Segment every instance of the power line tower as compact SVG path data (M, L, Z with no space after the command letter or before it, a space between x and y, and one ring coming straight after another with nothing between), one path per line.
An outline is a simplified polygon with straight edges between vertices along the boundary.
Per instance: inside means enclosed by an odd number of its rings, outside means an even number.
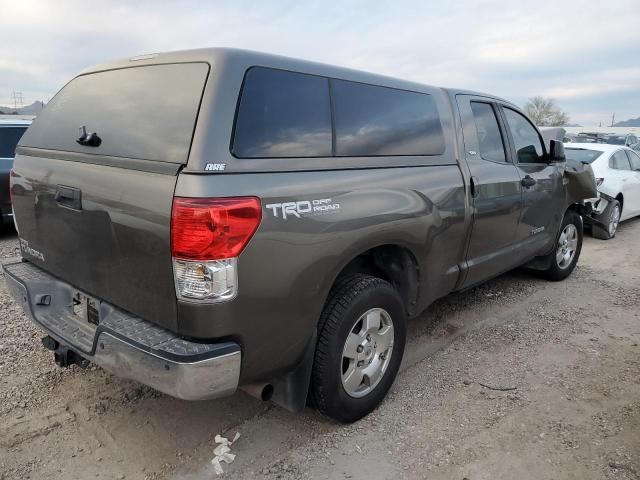
M14 110L18 110L18 108L22 108L23 106L23 94L20 90L20 92L13 91L12 93L12 97L14 105Z

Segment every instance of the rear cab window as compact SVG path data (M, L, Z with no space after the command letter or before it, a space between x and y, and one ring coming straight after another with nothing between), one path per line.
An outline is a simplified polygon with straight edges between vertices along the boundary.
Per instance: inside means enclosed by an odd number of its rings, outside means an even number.
M25 126L4 126L0 125L0 158L14 158L16 146L28 127Z
M237 112L230 152L237 158L292 158L380 156L422 156L441 155L445 150L445 143L441 122L435 102L429 94L262 67L252 67L246 72Z
M20 146L89 154L97 156L123 157L181 164L186 164L203 91L210 67L205 63L184 63L150 65L110 70L80 75L68 83L50 102L37 118L22 139ZM101 140L99 147L85 146L77 143L80 127L85 127L87 133L96 132Z

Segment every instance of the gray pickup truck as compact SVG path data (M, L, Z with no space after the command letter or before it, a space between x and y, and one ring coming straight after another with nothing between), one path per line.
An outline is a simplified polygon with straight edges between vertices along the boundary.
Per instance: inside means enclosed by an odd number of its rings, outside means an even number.
M295 411L309 403L338 421L351 422L373 410L386 394L398 371L404 351L407 319L416 316L437 298L470 287L526 263L554 281L571 274L581 253L582 225L580 200L569 192L561 142L546 144L533 124L516 106L495 96L429 86L347 69L240 50L208 49L140 56L88 68L61 89L20 140L13 170L13 204L22 258L4 265L7 288L46 335L42 340L61 366L94 362L117 375L136 380L178 398L208 399L232 394L238 387Z

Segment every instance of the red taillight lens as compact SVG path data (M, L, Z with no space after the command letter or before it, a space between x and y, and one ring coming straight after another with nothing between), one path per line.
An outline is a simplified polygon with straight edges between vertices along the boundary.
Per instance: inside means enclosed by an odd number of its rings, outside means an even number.
M253 197L223 198L205 198L201 199L177 197L173 201L171 225L171 240L172 254L173 258L204 260L213 260L237 257L245 247L259 226L262 214L260 199Z

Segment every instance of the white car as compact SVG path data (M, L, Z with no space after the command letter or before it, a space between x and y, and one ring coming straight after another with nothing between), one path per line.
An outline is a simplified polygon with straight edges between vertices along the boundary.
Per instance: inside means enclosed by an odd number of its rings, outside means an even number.
M567 159L591 164L601 198L588 200L592 204L593 210L592 218L593 220L592 233L595 238L609 239L614 237L620 221L640 215L640 155L630 148L620 145L585 143L569 143L564 145Z

